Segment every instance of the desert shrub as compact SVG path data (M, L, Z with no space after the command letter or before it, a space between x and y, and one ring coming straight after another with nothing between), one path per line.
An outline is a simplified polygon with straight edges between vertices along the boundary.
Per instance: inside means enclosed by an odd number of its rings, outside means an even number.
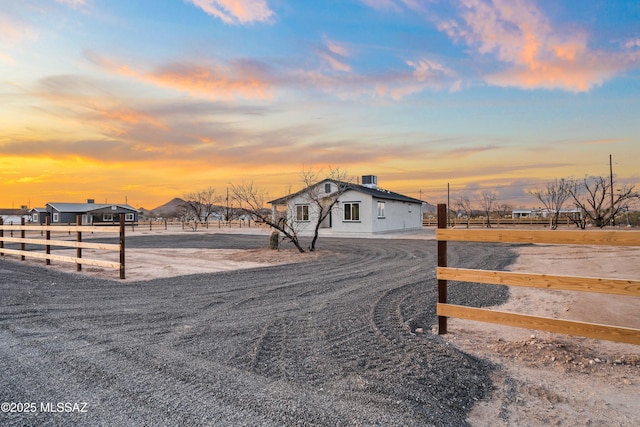
M278 250L279 246L279 232L277 231L273 231L270 236L269 244L269 248L273 250Z

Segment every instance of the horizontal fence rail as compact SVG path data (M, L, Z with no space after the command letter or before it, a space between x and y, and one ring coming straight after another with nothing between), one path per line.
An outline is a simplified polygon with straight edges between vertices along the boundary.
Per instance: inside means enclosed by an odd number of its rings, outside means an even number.
M268 226L262 222L248 219L244 220L232 220L210 219L207 221L197 221L195 224L194 221L166 220L146 220L140 220L134 224L128 224L135 226L131 229L137 228L141 230L166 230L178 227L182 229L193 229L194 227L199 230L203 229L216 228L220 229L225 228L267 228Z
M31 258L44 259L49 266L52 261L75 263L77 271L82 271L82 265L90 265L119 270L120 279L125 279L125 227L124 214L121 214L119 224L109 226L103 225L97 226L81 225L81 216L78 216L76 225L25 225L24 219L20 225L4 225L0 218L0 256L9 255L18 255L23 261L27 257ZM82 234L87 232L94 233L117 233L119 237L119 244L86 242L82 241ZM104 251L114 251L119 253L119 262L87 258L82 256L82 249L90 249ZM64 247L76 249L76 257L50 253L51 247ZM75 240L67 240L51 239L51 232L75 234ZM40 246L44 246L45 252L43 253L32 250L26 250L26 244ZM40 232L41 238L26 237L26 232ZM20 249L5 248L5 243L20 244ZM13 236L14 232L20 232L20 237ZM5 236L5 232L9 232L9 236Z
M552 225L552 218L536 217L508 218L490 218L489 221L485 218L460 218L449 216L447 223L448 226L457 227L486 227L488 222L491 226L528 226L526 225L548 227ZM423 226L427 227L432 226L437 226L438 217L427 216L423 218ZM561 217L557 220L559 226L563 225L570 226L574 225L574 221L566 217Z
M536 288L623 295L631 297L640 297L640 281L621 279L566 276L455 268L447 266L447 241L509 243L532 243L578 245L640 246L640 232L599 230L586 231L530 230L484 230L448 229L446 222L446 205L438 205L438 227L436 231L436 238L438 246L438 265L437 269L438 289L438 300L437 309L439 334L447 334L447 318L452 317L524 328L567 334L640 345L640 329L613 326L543 317L456 305L447 303L447 281L453 281L528 287Z

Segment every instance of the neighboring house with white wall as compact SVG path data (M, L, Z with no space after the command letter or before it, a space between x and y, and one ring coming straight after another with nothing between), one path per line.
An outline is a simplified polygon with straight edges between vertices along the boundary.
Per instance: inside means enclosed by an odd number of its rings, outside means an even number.
M8 209L0 209L0 219L2 219L4 224L7 225L14 224L12 225L20 224L23 217L28 223L29 219L28 212L26 206L19 209L15 208Z
M322 222L320 231L323 233L330 230L331 234L371 234L422 229L422 216L421 211L422 201L417 199L377 187L377 177L372 175L362 176L363 185L339 182L330 179L326 179L300 191L269 202L272 206L274 215L286 214L294 223L300 235L312 234L318 218L318 206L312 202L309 195L314 194L317 199L326 201L327 206L339 193L338 202L334 205L330 215ZM344 186L340 194L338 185Z
M512 219L533 218L547 218L553 216L554 212L549 209L545 208L539 208L535 209L514 209L512 212ZM582 210L578 208L572 207L574 208L564 208L560 209L559 213L561 217L582 218L583 214Z

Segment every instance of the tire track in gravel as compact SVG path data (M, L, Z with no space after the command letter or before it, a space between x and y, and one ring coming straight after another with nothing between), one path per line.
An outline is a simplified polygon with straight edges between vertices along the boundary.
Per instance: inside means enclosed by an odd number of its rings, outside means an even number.
M0 400L33 399L90 400L92 412L75 419L76 414L25 416L14 415L0 419L2 425L128 424L165 425L465 425L466 414L476 400L484 398L491 388L491 366L454 349L429 330L435 319L435 242L422 240L360 239L323 239L321 244L334 254L304 263L122 284L0 260L0 269L11 273L0 277L0 356L6 365L0 380ZM143 236L127 239L128 247L185 247L251 249L264 246L264 236L188 236ZM503 267L515 257L506 248L467 245L450 252L450 265L484 268ZM479 297L482 303L496 303L506 297L504 290L461 284L451 294L460 304ZM414 334L420 326L426 333Z

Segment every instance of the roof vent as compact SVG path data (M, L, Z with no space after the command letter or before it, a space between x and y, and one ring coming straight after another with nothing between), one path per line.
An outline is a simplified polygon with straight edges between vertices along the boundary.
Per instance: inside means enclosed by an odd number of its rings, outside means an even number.
M87 204L93 204L95 203L95 199L87 199Z
M377 176L373 175L364 175L366 176L362 176L362 185L369 188L376 189L377 187Z

